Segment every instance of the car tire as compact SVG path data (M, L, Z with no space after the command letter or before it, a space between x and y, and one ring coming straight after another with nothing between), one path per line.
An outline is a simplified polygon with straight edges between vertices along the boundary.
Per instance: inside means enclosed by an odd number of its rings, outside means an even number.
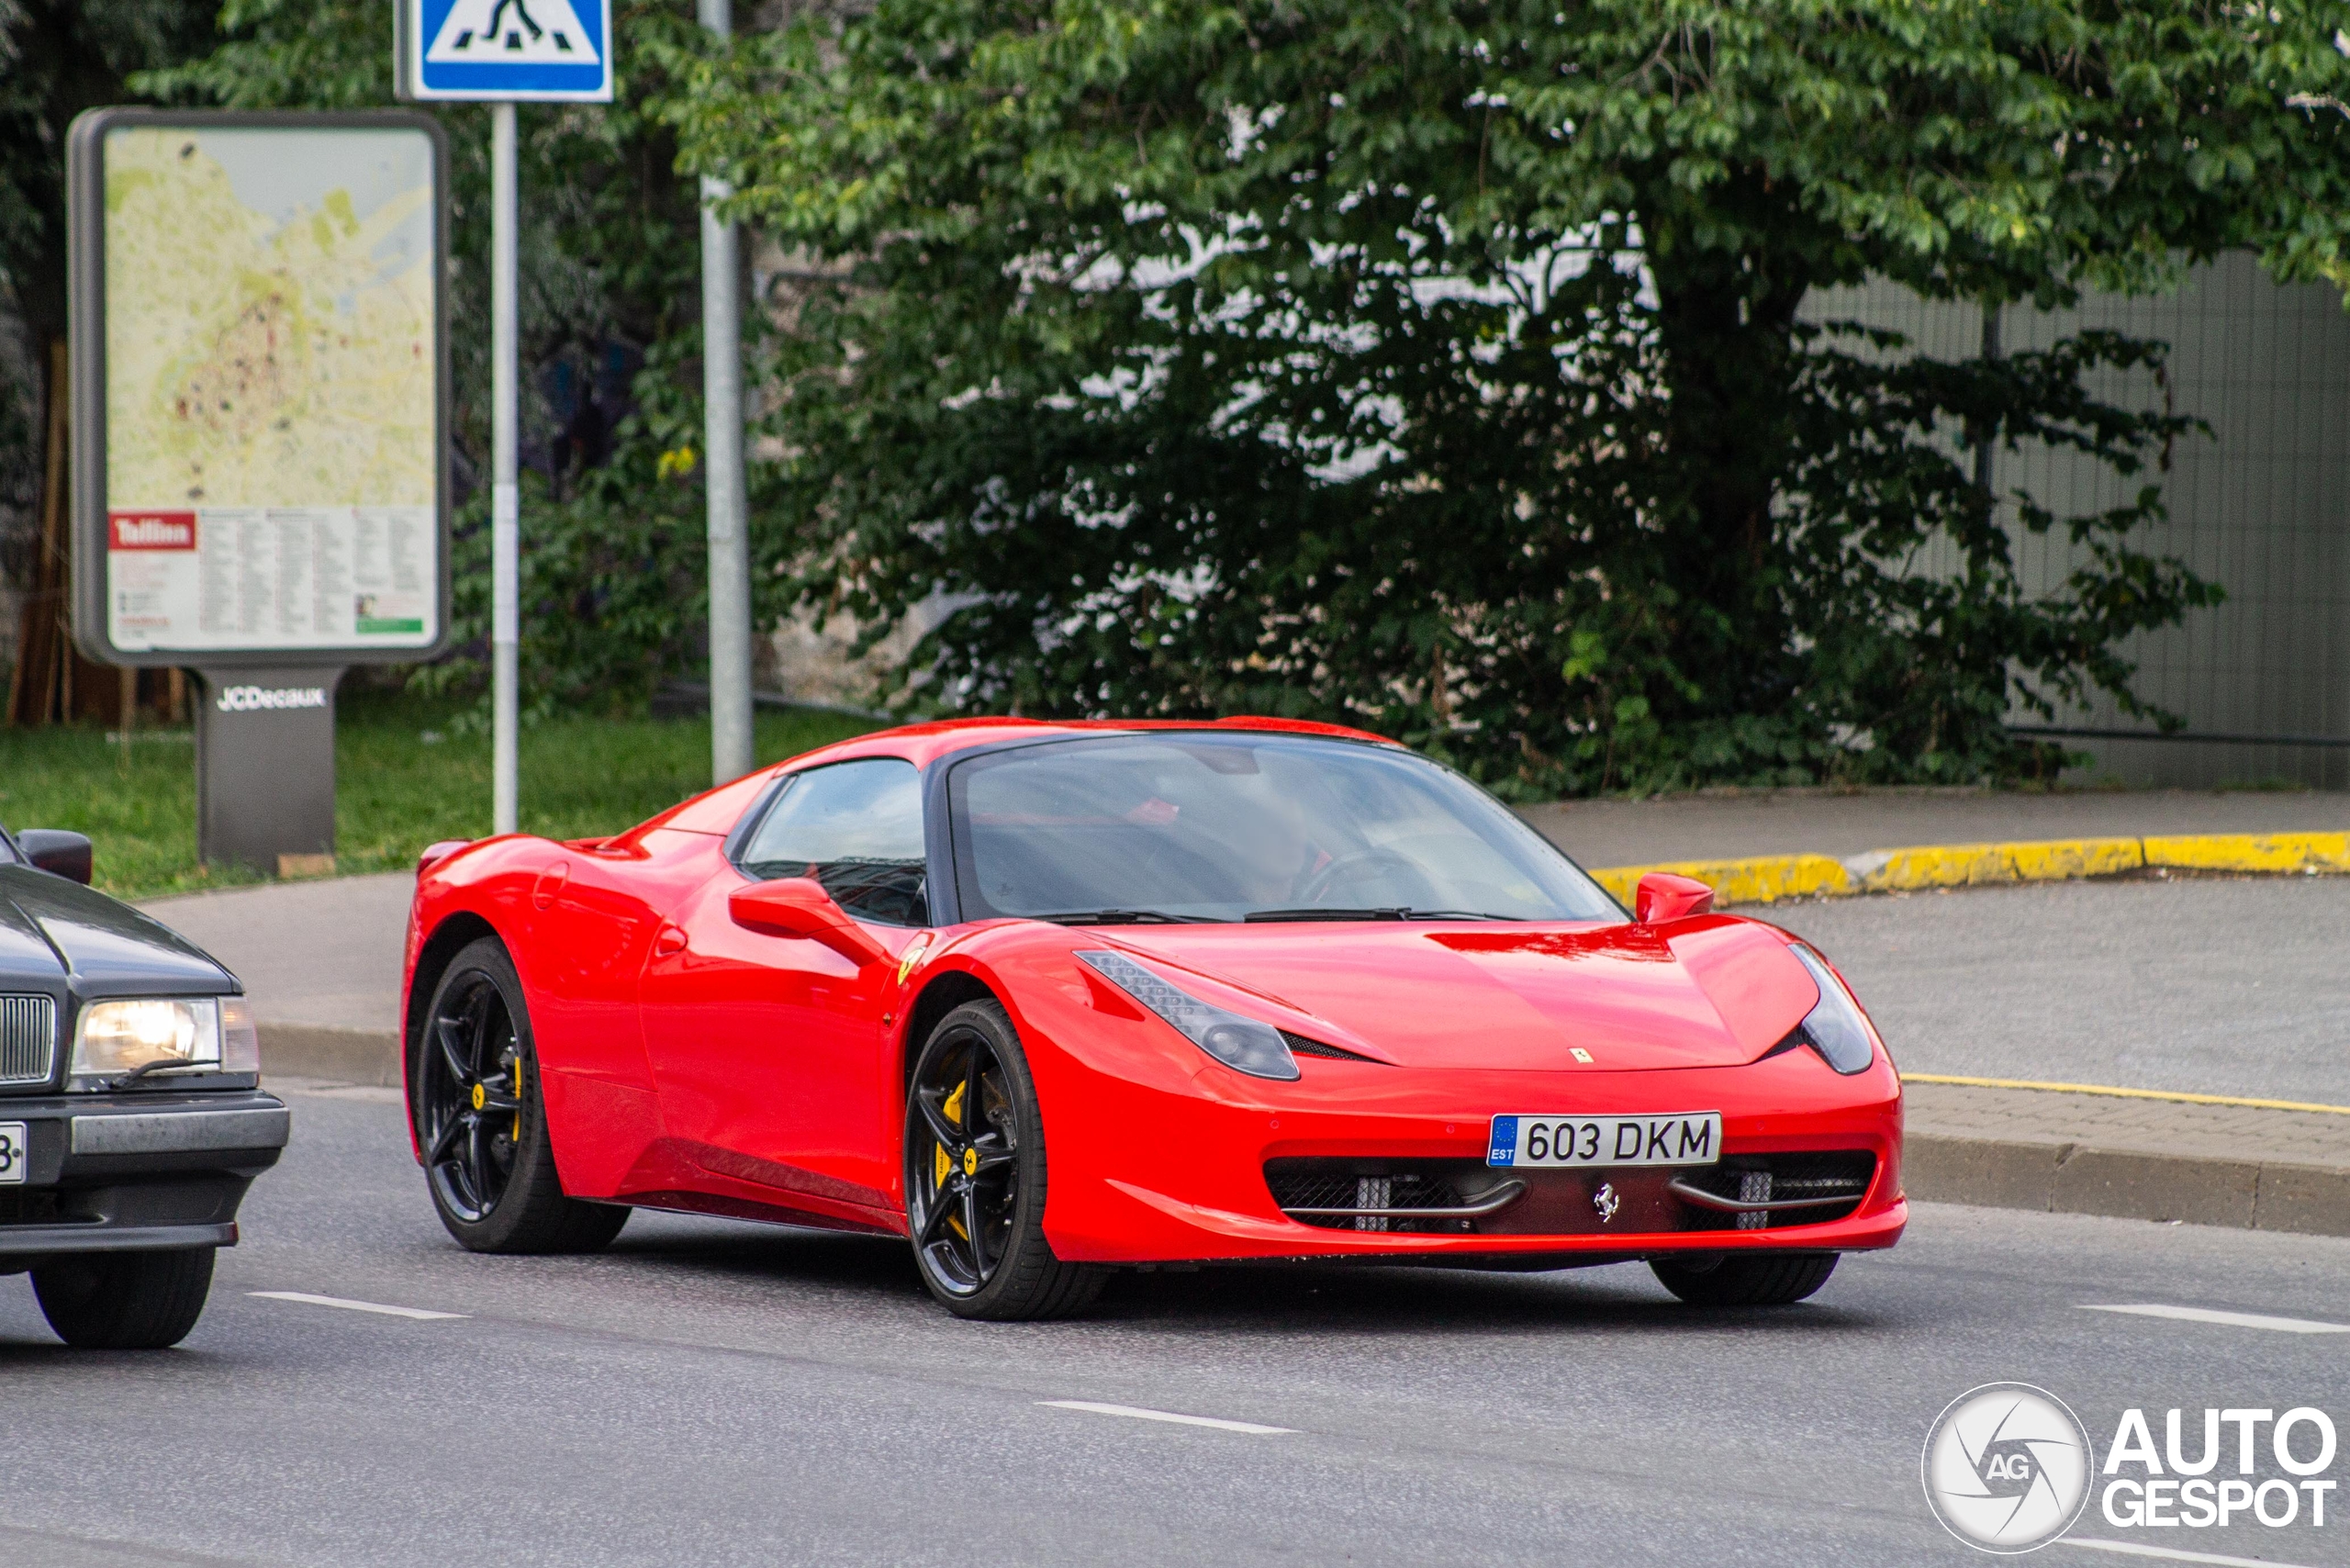
M213 1274L215 1249L207 1247L182 1250L125 1253L63 1259L30 1271L38 1303L51 1327L67 1345L84 1350L159 1350L177 1344L194 1328L206 1305Z
M905 1140L909 1227L918 1271L934 1296L958 1317L995 1321L1037 1321L1071 1316L1096 1300L1110 1271L1058 1260L1043 1234L1047 1165L1043 1116L1017 1031L1002 1007L990 1001L968 1003L946 1014L924 1042L910 1081ZM987 1129L967 1137L957 1136L964 1126L983 1125ZM975 1227L965 1226L966 1215L980 1219Z
M526 999L509 955L496 937L483 937L459 951L437 981L408 1064L408 1096L420 1140L425 1151L428 1191L443 1226L460 1244L476 1252L539 1255L591 1252L608 1245L626 1224L630 1208L570 1199L562 1190L546 1116Z
M1677 1297L1689 1305L1714 1307L1747 1307L1790 1305L1809 1297L1824 1285L1838 1263L1838 1254L1758 1254L1719 1256L1709 1265L1677 1260L1651 1259L1651 1268L1660 1282Z

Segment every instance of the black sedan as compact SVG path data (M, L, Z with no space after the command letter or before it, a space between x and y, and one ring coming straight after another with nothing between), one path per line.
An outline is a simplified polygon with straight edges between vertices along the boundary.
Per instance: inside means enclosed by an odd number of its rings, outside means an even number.
M149 916L91 889L92 846L76 833L0 830L0 1274L28 1271L47 1321L71 1346L109 1349L165 1348L193 1329L209 1292L215 1250L238 1240L237 1210L252 1178L276 1161L288 1136L288 1111L260 1088L256 1029L237 979L217 961Z

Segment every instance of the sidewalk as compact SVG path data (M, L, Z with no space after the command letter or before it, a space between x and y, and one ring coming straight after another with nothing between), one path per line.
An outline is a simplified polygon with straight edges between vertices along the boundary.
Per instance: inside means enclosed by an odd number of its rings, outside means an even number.
M1520 813L1588 868L1791 855L1816 855L1841 860L1888 847L2175 834L2340 832L2350 828L2350 796L2329 792L2092 791L2039 794L1966 789L1901 788L1853 793L1807 790L1711 792L1654 800L1604 800L1559 802L1523 808Z
M1906 1084L1908 1192L1913 1199L2334 1236L2350 1235L2350 1116L2072 1093L1972 1087L1911 1081Z
M1912 1199L2350 1236L2350 1115L1911 1081L1907 1189ZM2331 794L2150 792L2020 795L1975 790L1897 790L1852 794L1802 790L1694 796L1658 801L1577 801L1529 808L1523 814L1589 868L1601 868L1805 856L1839 863L1893 847L2095 839L2140 843L2170 834L2340 834L2350 825L2350 798ZM143 906L217 955L245 980L262 1026L265 1058L275 1074L372 1085L398 1084L397 1001L409 876L392 874L187 895ZM2084 942L2078 902L2100 890L2078 885L2065 900L2020 902L1966 922L1926 918L1927 906L1897 899L1797 906L1895 934L1886 951L1928 944L1935 962L1855 977L1881 1017L1944 1018L1955 1025L2013 1003L2020 1014L2048 1011L2037 995L2058 977L2028 977L1998 943L2018 944L2080 971L2070 984L2084 996L2141 990L2128 964L2146 948L2110 922L2114 943ZM2240 1075L2205 1051L2210 1080L2194 1086L2247 1097L2278 1098L2248 1062ZM1993 1075L1923 1045L1902 1057L1905 1069ZM1998 1072L2019 1080L2074 1079L2053 1054ZM2079 1061L2086 1082L2114 1083L2120 1058ZM2011 998L1991 992L2002 977L2023 988ZM2350 1103L2350 1081L2322 1103ZM1853 942L1853 958L1882 964Z

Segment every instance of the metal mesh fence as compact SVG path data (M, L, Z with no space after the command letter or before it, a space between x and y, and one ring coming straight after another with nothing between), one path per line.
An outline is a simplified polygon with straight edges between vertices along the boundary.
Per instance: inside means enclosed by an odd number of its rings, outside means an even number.
M2193 787L2277 781L2329 789L2350 788L2350 319L2336 291L2319 286L2277 287L2249 255L2232 255L2191 271L2176 295L2142 298L2088 297L2077 309L2049 313L2010 306L1998 323L2003 350L2039 348L2082 328L2104 328L2169 344L2167 388L2140 373L2097 388L2114 401L2194 413L2212 433L2178 442L2161 482L2170 518L2135 536L2138 548L2179 557L2228 591L2223 606L2190 612L2183 625L2132 638L2123 652L2138 665L2138 694L2186 720L2185 739L2068 737L2065 744L2094 755L2089 778ZM1855 319L1904 333L1920 353L1953 360L1980 353L1983 318L1975 306L1930 303L1891 285L1818 293L1805 309L1812 319ZM2024 488L2063 516L2121 503L2147 476L2122 477L2075 455L2042 448L1995 454L1994 489ZM2017 560L2028 589L2053 592L2076 566L2076 551L2060 533L2036 538L2019 533ZM2093 732L2152 732L2103 701L2060 714L2059 727Z

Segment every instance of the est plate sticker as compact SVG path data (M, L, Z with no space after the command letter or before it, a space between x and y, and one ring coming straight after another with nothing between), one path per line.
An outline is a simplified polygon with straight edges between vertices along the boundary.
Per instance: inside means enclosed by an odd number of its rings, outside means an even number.
M0 1123L0 1184L22 1184L28 1180L28 1147L26 1124L19 1122Z
M1718 1111L1626 1116L1572 1117L1534 1114L1494 1115L1490 1126L1488 1165L1494 1167L1584 1167L1693 1166L1714 1164L1720 1157L1721 1120Z

